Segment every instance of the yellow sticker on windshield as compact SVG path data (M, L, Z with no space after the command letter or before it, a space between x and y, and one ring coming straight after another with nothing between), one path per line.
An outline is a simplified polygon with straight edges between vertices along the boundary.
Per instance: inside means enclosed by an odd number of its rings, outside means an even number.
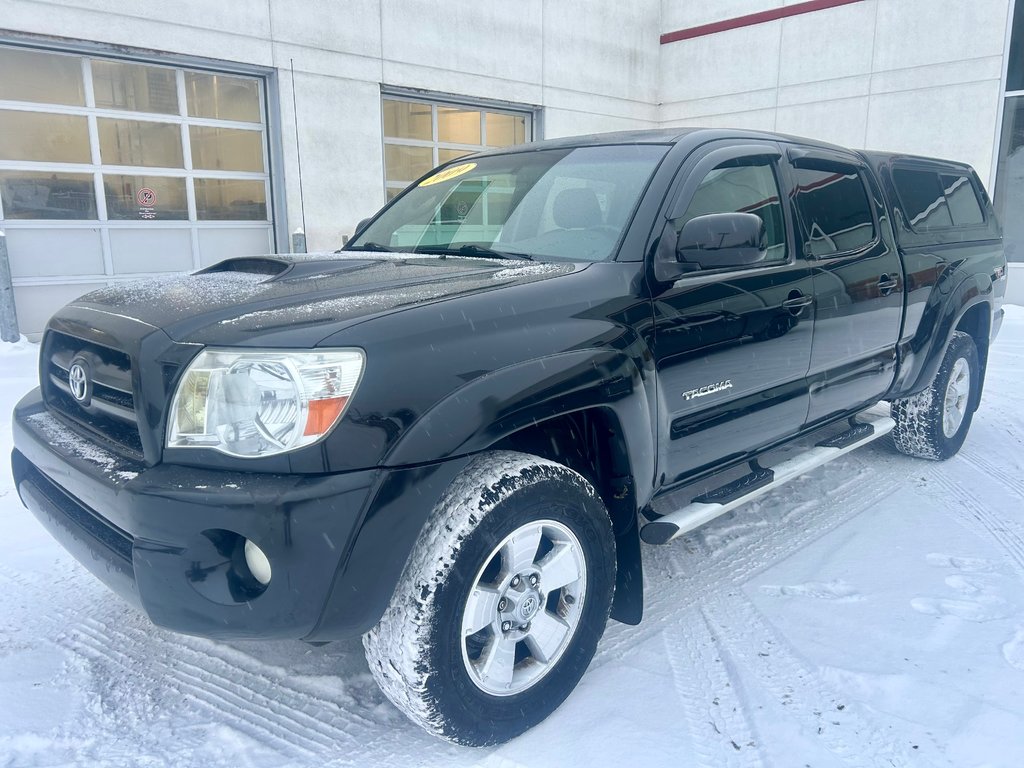
M427 186L445 182L469 172L478 165L474 162L470 162L449 167L425 179L419 183L419 186Z

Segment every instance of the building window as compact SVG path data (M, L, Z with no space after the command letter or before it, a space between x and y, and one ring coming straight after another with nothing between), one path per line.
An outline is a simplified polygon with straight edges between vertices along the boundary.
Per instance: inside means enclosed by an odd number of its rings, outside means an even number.
M114 276L151 272L191 270L230 256L270 252L274 247L263 79L184 69L154 63L103 59L73 54L0 46L0 156L0 225L7 230L16 284L56 283L66 279L83 283Z
M525 143L532 138L532 112L437 102L398 96L384 96L382 100L382 115L384 150L384 171L386 196L389 201L411 183L438 165L481 150Z
M995 205L1003 230L1006 254L1009 261L1024 262L1024 218L1018 213L1024 209L1024 94L1006 99L1001 135L999 161L996 174Z
M1019 213L1024 207L1024 0L1017 0L1014 7L1007 65L1006 88L994 196L994 205L1003 228L1005 252L1009 261L1024 262L1024 220Z

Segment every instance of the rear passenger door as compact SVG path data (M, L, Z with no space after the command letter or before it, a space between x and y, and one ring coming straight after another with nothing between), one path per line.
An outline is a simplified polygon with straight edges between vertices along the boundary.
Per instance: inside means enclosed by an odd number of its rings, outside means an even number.
M659 383L659 475L666 486L727 459L736 459L800 430L807 412L807 372L811 348L813 286L809 266L796 244L793 217L785 202L780 146L776 143L749 141L738 147L735 142L712 142L689 156L680 168L678 188L671 194L662 219L662 242L673 241L687 221L699 215L732 212L755 213L765 222L769 248L764 262L740 268L695 271L652 286L654 317L654 351Z
M809 370L809 425L878 401L890 387L896 373L896 349L903 317L904 285L901 262L894 243L887 211L874 177L855 154L821 149L790 148L787 153L793 185L793 201L800 224L803 254L812 262L815 305L815 320Z

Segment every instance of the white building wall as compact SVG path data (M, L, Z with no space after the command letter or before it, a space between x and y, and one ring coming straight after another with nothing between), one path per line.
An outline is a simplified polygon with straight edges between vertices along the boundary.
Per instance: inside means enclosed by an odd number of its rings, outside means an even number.
M720 126L757 128L818 138L851 147L918 153L969 162L991 187L1009 0L867 0L860 2L661 46L661 119L664 126ZM714 3L685 3L663 0L662 32L670 32L793 4L782 0L725 0Z

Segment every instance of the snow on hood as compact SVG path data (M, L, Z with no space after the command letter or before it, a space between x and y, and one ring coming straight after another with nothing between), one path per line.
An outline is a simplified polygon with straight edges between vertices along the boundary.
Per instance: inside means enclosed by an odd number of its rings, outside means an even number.
M342 254L321 254L299 257L267 257L232 259L195 274L168 276L119 284L95 291L75 301L71 306L122 315L162 329L175 340L220 344L267 329L308 325L323 330L322 338L354 323L384 312L563 275L585 268L586 264L558 264L519 262L484 258L361 252Z

